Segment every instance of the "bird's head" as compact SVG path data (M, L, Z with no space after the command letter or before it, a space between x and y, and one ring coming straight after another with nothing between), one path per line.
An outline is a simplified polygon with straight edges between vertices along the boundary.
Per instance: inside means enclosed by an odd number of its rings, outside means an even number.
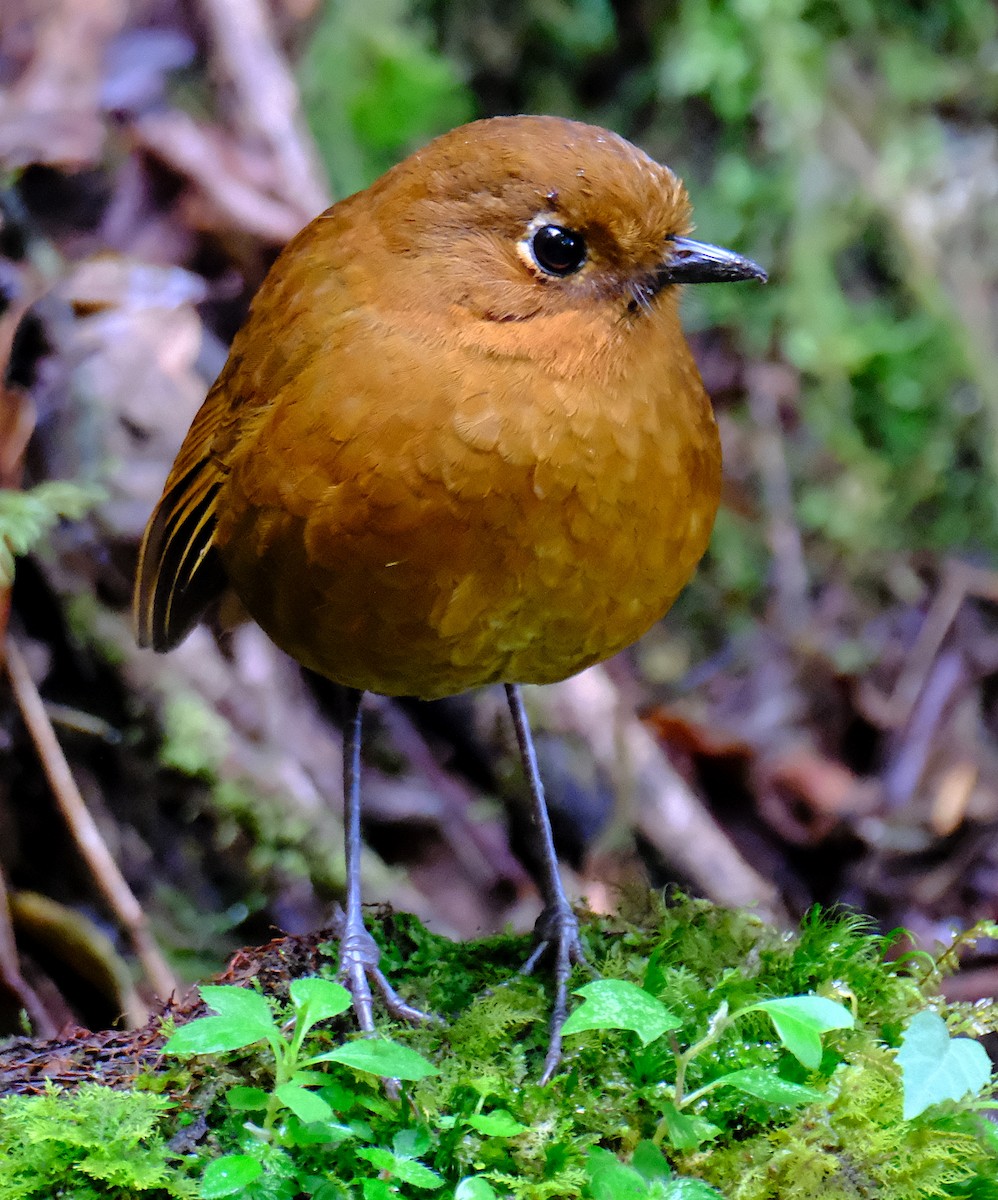
M375 220L402 279L409 282L428 307L476 322L529 324L570 314L627 324L668 307L677 284L767 277L760 267L739 255L691 239L691 206L683 183L673 172L615 133L553 116L517 116L482 120L444 134L392 170L371 190Z

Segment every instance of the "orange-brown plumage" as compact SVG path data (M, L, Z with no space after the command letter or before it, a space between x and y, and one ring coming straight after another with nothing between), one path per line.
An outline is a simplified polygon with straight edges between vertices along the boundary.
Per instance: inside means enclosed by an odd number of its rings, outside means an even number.
M614 134L560 119L531 117L480 122L443 136L364 191L319 216L287 246L259 291L227 364L187 436L144 544L137 594L140 637L160 648L173 645L227 582L274 640L306 665L343 684L384 693L441 696L495 681L550 683L634 642L670 606L706 547L718 500L721 456L711 410L679 325L675 286L644 295L672 237L688 233L691 212L683 185L672 173ZM590 259L568 278L547 277L531 264L522 242L532 222L548 219L584 233ZM171 574L171 539L197 561L186 591Z
M228 586L275 642L305 665L350 688L344 743L348 891L339 962L362 1027L373 1029L371 982L398 1016L417 1018L378 970L378 950L364 928L360 900L360 702L363 691L435 697L504 681L528 780L544 870L536 952L553 958L556 989L543 1079L558 1066L572 965L582 960L577 921L562 887L540 779L518 684L559 680L631 644L669 608L706 548L720 493L720 451L714 417L679 324L677 283L765 277L748 259L688 239L691 207L675 175L612 133L552 117L495 118L452 131L310 223L283 251L260 289L223 371L186 436L142 545L135 601L139 640L162 650L176 644Z

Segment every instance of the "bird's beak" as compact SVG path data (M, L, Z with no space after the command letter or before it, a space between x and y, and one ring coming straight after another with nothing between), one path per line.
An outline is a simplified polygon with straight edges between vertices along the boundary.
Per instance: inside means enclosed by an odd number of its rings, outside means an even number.
M729 250L684 237L674 237L668 241L666 259L659 269L657 280L660 286L684 283L727 282L750 279L766 282L768 277L766 271L752 261Z

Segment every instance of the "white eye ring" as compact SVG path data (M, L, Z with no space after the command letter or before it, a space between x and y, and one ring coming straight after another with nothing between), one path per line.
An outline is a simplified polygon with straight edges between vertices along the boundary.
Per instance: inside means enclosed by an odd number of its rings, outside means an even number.
M550 278L565 278L580 271L588 259L588 252L583 235L563 225L552 214L541 214L532 220L524 236L517 245L518 251L531 270Z

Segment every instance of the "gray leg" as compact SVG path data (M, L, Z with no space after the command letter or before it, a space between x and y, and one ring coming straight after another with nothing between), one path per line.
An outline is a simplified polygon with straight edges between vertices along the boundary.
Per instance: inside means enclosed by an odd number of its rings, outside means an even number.
M524 768L530 788L532 817L540 843L543 873L540 885L545 906L533 930L536 946L522 969L528 975L544 957L552 959L555 993L549 1029L549 1045L540 1082L547 1083L553 1075L561 1059L562 1039L561 1030L567 1014L568 984L574 964L586 964L579 937L578 921L564 891L530 729L518 685L506 684L506 692Z
M395 1018L416 1022L427 1019L426 1015L403 1001L389 983L379 966L380 951L364 924L361 902L360 756L361 742L361 710L362 692L351 689L347 695L344 734L344 824L346 863L346 911L341 920L338 975L353 997L353 1005L361 1029L368 1033L374 1030L373 1013L372 982L389 1011Z

